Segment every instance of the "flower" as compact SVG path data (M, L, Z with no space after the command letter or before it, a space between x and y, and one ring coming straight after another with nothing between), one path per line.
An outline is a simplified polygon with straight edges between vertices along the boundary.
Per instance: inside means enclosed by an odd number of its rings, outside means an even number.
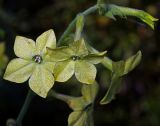
M103 59L106 52L99 53L95 54L91 54L86 47L84 39L83 38L79 40L72 43L68 46L66 46L54 49L49 49L48 47L48 52L52 61L55 62L55 61L57 62L56 64L54 70L54 72L55 80L59 82L65 82L71 78L74 73L77 79L77 80L83 83L89 84L93 84L94 83L97 71L95 66L92 64L97 64L101 62ZM58 62L56 61L60 61Z
M50 62L47 54L46 47L52 48L52 49L56 48L56 38L53 30L49 30L45 32L38 37L35 42L31 39L20 36L17 36L15 40L14 49L14 51L16 55L18 58L16 58L10 61L7 67L4 75L4 79L14 82L18 83L22 83L29 79L29 86L35 93L44 98L46 97L49 91L52 87L54 84L53 67L54 69L55 64L54 62Z

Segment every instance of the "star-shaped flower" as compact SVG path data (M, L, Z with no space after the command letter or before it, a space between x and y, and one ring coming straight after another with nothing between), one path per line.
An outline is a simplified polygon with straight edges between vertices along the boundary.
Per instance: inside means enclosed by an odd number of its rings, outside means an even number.
M97 64L101 62L103 59L106 52L105 52L94 54L89 53L89 52L85 44L84 38L79 40L74 42L68 46L54 49L48 49L48 52L52 61L60 61L55 64L54 72L55 80L59 82L65 82L71 78L74 73L77 79L77 80L83 83L89 84L93 84L94 83L97 71L95 66L92 64Z
M14 82L18 83L22 83L29 79L29 86L34 92L40 96L45 98L47 96L48 92L52 87L54 83L53 69L55 64L54 62L50 62L47 57L48 57L46 53L46 47L52 48L52 49L56 48L56 38L53 30L48 30L39 36L36 40L36 42L35 42L31 39L20 36L17 36L15 40L14 49L14 51L17 57L20 57L12 60L10 62L7 67L4 75L4 79Z

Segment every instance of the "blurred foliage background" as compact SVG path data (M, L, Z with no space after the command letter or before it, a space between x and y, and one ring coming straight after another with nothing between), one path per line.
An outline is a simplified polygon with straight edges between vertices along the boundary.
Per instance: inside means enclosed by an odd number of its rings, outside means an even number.
M108 52L107 56L116 61L126 58L134 54L139 50L144 54L140 65L133 71L124 78L122 87L115 100L113 100L110 104L101 106L99 104L99 100L103 97L110 80L110 72L99 65L97 80L99 81L101 88L95 107L94 117L96 126L107 126L105 125L114 126L120 125L127 126L160 126L160 58L160 21L156 23L155 30L151 30L148 26L142 24L133 18L123 19L118 18L116 22L105 17L97 15L99 13L95 13L87 17L84 35L91 44L93 46L100 51L107 50ZM61 35L67 26L76 15L78 13L97 3L96 0L17 0L0 0L0 41L4 41L6 46L6 55L11 59L15 57L13 49L14 40L16 35L21 35L35 39L40 34L46 30L53 28L58 40ZM66 126L68 116L71 111L65 103L55 99L43 99L37 96L32 102L30 107L24 119L23 126ZM3 80L1 75L0 80L0 126L5 126L6 120L9 118L16 118L25 99L27 93L28 87L27 83L23 84L16 84ZM157 18L160 18L160 0L110 0L107 2L144 10L151 14ZM54 88L60 92L77 95L77 83L75 80L71 80L67 85L57 84Z

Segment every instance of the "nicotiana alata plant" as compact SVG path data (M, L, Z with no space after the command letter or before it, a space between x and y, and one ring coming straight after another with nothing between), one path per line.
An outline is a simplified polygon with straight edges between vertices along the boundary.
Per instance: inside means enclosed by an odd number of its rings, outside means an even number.
M95 80L97 72L95 65L101 63L106 69L110 70L111 74L111 81L108 89L105 95L100 102L100 104L107 104L111 102L115 96L120 86L119 80L125 75L135 68L140 62L142 55L140 50L133 56L125 60L115 62L105 56L107 51L101 52L97 51L94 47L90 46L85 39L82 34L86 16L97 10L99 11L99 14L115 20L116 20L115 16L118 16L122 18L127 18L128 16L132 16L138 18L149 26L154 30L154 21L158 20L144 11L115 5L111 4L106 4L104 0L98 0L97 4L81 13L77 15L75 19L71 22L65 31L62 35L57 44L56 43L56 38L53 30L51 29L45 32L38 37L35 42L31 39L20 36L16 36L14 47L14 51L17 57L9 62L4 75L4 79L14 82L18 83L22 83L29 80L29 85L30 89L27 96L24 104L17 118L16 123L17 126L21 125L23 118L34 95L36 94L44 98L51 97L59 99L67 103L73 111L69 116L68 121L68 126L94 126L93 115L95 99L98 93L99 86L97 81ZM54 85L55 81L60 82L67 82L74 74L78 82L82 82L81 95L83 96L77 97L60 94L55 91L53 85ZM67 41L66 39L73 31L74 27L76 27L75 33L73 39Z

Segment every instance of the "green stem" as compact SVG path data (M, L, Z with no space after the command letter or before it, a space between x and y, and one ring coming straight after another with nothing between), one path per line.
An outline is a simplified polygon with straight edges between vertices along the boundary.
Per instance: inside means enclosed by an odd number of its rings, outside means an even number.
M69 99L73 98L73 97L66 95L58 93L53 90L50 91L48 96L50 96L63 101L68 103L69 101Z
M66 36L70 33L71 33L76 23L77 17L77 15L75 18L69 25L65 31L62 35L58 42L58 46L65 44L64 43L64 41L63 41ZM96 5L94 6L93 6L81 13L85 16L88 15L92 13L98 9L97 5Z
M33 98L34 95L35 97L35 94L30 90L29 89L27 96L23 105L17 118L16 123L17 126L21 126L22 121L26 113Z

